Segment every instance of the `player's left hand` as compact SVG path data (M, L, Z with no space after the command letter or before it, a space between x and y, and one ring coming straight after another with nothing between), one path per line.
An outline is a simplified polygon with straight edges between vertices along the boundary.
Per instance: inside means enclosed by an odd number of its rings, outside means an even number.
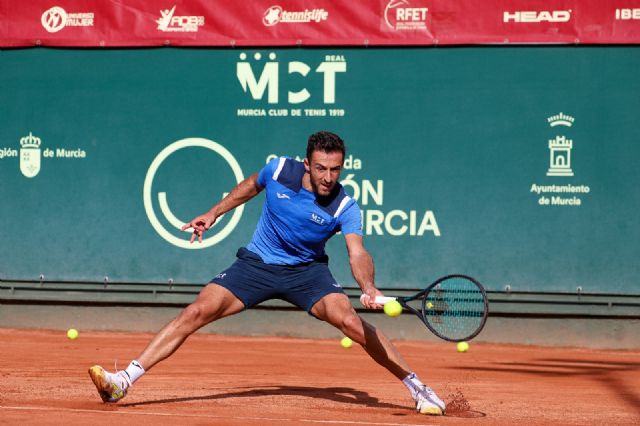
M189 228L193 228L193 233L190 240L192 244L197 237L200 244L202 241L202 234L212 226L216 222L217 217L210 212L209 212L195 218L188 223L186 223L182 226L181 230L185 231Z

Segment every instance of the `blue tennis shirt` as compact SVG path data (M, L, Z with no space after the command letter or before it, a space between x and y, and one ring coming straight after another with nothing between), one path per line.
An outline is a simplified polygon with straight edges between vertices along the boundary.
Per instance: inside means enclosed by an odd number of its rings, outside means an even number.
M281 157L272 160L260 171L257 182L261 187L265 188L265 200L259 222L247 249L259 255L266 264L294 265L313 261L325 255L325 245L329 238L341 230L343 234L355 233L362 236L362 225L361 212L357 203L346 194L342 186L337 182L329 197L320 197L302 187L302 181L305 171L303 163L287 157Z

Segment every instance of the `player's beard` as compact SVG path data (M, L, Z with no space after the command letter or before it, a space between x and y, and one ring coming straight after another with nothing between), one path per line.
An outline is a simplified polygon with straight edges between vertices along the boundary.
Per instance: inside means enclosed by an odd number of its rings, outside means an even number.
M322 197L326 197L330 195L334 188L337 181L332 182L329 186L322 185L322 179L317 179L319 180L314 179L313 175L310 175L310 182L313 192Z

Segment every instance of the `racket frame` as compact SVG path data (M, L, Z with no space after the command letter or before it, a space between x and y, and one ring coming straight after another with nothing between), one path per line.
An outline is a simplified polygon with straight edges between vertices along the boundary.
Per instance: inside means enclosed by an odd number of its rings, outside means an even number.
M489 311L487 295L483 286L475 278L462 274L449 274L438 279L423 290L411 296L400 296L396 297L378 296L375 299L375 303L384 304L396 299L402 307L420 318L420 319L431 332L438 337L444 340L454 342L467 341L472 339L478 335L485 326ZM476 285L482 296L484 306L483 315L480 324L474 332L463 338L451 338L440 333L432 327L426 319L425 305L427 300L424 296L444 281L452 278L460 278L468 280ZM422 298L420 311L409 305L408 303Z

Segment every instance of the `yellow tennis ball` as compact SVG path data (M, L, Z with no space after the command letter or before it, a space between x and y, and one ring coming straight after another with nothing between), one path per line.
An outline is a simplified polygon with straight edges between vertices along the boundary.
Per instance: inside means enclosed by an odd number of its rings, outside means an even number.
M394 300L393 301L387 302L384 306L384 311L387 315L391 317L395 317L399 316L402 312L403 309L401 305L398 301Z
M345 336L341 339L340 343L343 348L348 348L352 347L353 343L352 339L349 339L351 338Z
M433 308L433 304L430 302L429 301L426 305L427 309L431 309Z
M457 343L457 351L463 353L463 352L467 352L469 349L469 345L466 341L462 341Z
M73 328L72 328L67 331L67 336L70 340L74 340L78 338L79 334L77 330Z

